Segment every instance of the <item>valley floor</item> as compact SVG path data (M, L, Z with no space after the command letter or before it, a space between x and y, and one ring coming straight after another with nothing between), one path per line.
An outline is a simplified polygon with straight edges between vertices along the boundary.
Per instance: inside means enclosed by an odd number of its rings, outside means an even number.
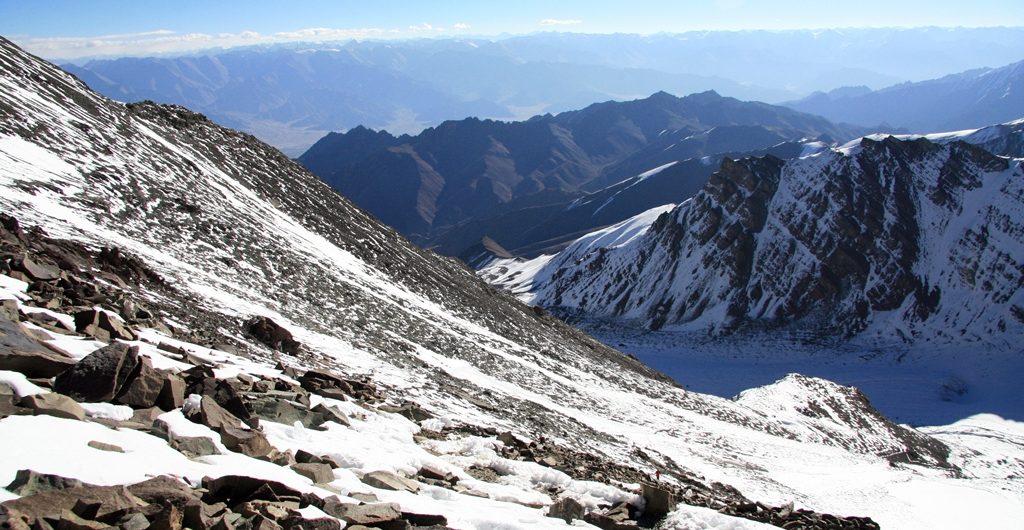
M688 390L730 398L748 389L770 384L790 373L818 377L861 389L881 412L899 423L915 425L946 425L977 414L993 414L1013 422L1024 422L1024 400L1018 398L1020 381L1024 380L1024 355L1008 353L996 353L980 348L974 351L907 350L896 347L882 347L871 345L822 346L775 338L716 338L684 332L644 331L601 323L584 322L576 324L607 344L631 355L676 380Z

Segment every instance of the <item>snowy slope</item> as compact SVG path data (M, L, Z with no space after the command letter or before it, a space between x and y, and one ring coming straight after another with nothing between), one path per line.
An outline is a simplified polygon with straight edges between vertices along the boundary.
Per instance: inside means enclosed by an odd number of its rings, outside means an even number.
M319 366L372 378L389 404L413 401L436 417L417 424L368 406L338 401L355 420L352 425L315 432L266 422L268 437L276 448L329 448L343 465L335 474L342 491L357 491L354 474L381 468L402 472L437 459L461 477L473 463L502 471L505 477L499 485L473 484L489 491L485 500L425 487L419 494L375 492L415 509L446 514L458 528L531 527L560 521L541 517L551 497L537 491L555 485L593 504L635 496L635 485L597 483L594 476L574 476L529 462L497 458L494 436L450 434L437 442L417 441L412 435L440 425L510 430L646 474L659 467L671 483L693 480L711 492L715 481L732 486L751 499L849 515L870 515L887 528L956 527L935 514L953 498L964 495L993 509L982 518L994 522L1020 519L1024 487L1000 477L1018 473L1019 454L1010 460L974 455L965 432L936 432L935 439L886 421L864 401L846 399L852 391L817 380L785 381L787 402L834 402L842 413L827 417L792 414L792 408L728 400L684 391L631 359L491 289L458 264L416 249L281 155L250 137L225 130L184 109L147 104L124 105L96 96L71 77L0 40L0 209L27 227L42 227L52 239L73 241L91 249L113 245L139 257L164 278L166 289L136 289L131 294L157 309L167 327L180 330L174 338L154 329L139 332L152 343L173 341L215 364L219 378L255 373L282 376L272 365L277 359L299 370ZM3 460L0 483L7 484L16 469L27 466L103 484L136 482L149 474L173 471L194 481L206 474L243 473L313 488L292 472L233 454L186 462L144 434L46 417L11 417L0 420ZM289 329L304 346L299 356L280 356L241 332L242 323L254 315L269 316ZM653 234L625 225L600 237L626 250ZM726 517L684 507L672 520L729 527ZM124 455L83 453L85 441L100 439L129 449ZM30 311L25 283L4 280L4 297L18 299L23 312ZM55 337L65 350L87 354L97 342ZM1011 439L1014 425L992 419L987 425ZM172 410L167 421L184 429L197 428ZM911 451L920 458L900 465L890 457ZM221 350L231 343L241 355Z

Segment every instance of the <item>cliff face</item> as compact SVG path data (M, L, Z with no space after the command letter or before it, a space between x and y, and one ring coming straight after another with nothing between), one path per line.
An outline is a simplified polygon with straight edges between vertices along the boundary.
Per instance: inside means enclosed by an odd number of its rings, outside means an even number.
M725 332L753 328L798 328L823 337L847 338L864 332L897 337L906 341L983 342L1011 349L1019 338L1024 310L1024 232L1020 220L1024 207L1024 173L1018 160L998 157L977 146L949 137L939 144L926 139L885 137L860 141L787 162L771 157L726 160L700 193L648 225L642 235L616 247L594 246L585 238L551 258L532 275L509 275L523 267L507 260L482 273L496 282L519 287L533 303L599 317L635 321L653 330L667 327Z

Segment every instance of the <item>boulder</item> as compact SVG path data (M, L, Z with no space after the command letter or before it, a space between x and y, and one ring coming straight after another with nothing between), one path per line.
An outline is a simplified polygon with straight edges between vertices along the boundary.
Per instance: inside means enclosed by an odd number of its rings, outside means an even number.
M212 439L205 437L176 437L170 440L169 445L174 449L191 458L221 454Z
M431 480L454 484L458 482L458 478L451 473L443 471L429 464L421 467L417 474L421 477Z
M258 431L239 428L225 427L220 431L222 443L230 450L244 454L251 457L258 458L270 455L274 449L262 432Z
M52 281L60 278L60 269L54 266L47 265L34 260L26 256L11 260L11 269L22 272L31 279L37 281Z
M322 463L298 463L289 467L297 473L311 480L317 484L326 484L331 482L335 479L333 469L329 465Z
M585 512L585 508L577 499L570 497L562 497L555 502L550 506L546 515L553 518L559 518L570 524L574 519L583 519Z
M104 402L112 400L119 392L133 371L138 360L138 348L122 343L112 343L88 355L69 369L59 374L54 381L54 390L68 395L81 402Z
M181 408L183 404L185 395L185 381L177 375L172 373L164 373L163 378L163 384L159 395L156 402L156 406L165 411L169 411Z
M135 368L129 376L114 401L138 409L150 408L156 405L164 386L165 378L163 373L153 368L151 360L144 356L139 356Z
M327 422L333 422L343 426L350 426L350 422L346 414L335 407L330 407L323 404L318 404L310 410L318 415L311 425L314 429L320 427Z
M198 411L188 417L193 421L199 420L198 422L203 424L218 432L226 428L241 428L243 423L240 419L222 407L213 399L209 396L203 396Z
M341 530L341 524L339 520L327 517L307 519L296 513L292 513L279 521L282 527L288 529L317 530Z
M75 365L75 360L65 355L60 354L47 348L34 338L24 326L15 320L0 318L0 370L16 371L32 378L51 378Z
M424 514L402 511L402 518L410 524L416 527L432 527L436 526L445 527L447 526L447 519L444 515L428 514Z
M393 413L401 415L414 422L420 422L435 417L416 403L407 401L400 406L380 406L379 409L385 412Z
M132 494L125 486L99 487L95 485L47 491L3 502L3 506L20 512L34 519L51 518L59 519L65 512L70 512L78 506L81 513L83 505L89 507L91 518L102 518L120 511L135 511L146 506L146 502Z
M259 341L272 349L277 350L290 355L298 355L301 348L301 344L293 338L292 334L286 329L279 325L268 317L255 317L246 323L245 328L248 333Z
M20 496L28 496L48 491L87 487L93 487L84 483L77 479L68 478L57 475L40 473L33 470L23 469L17 472L14 480L4 488Z
M419 490L420 486L416 481L409 479L388 471L376 471L365 474L362 478L362 482L372 487L389 490L404 491L415 493Z
M323 463L322 458L318 456L301 449L299 449L295 454L296 462L301 463L314 463L318 464Z
M106 311L99 309L88 309L74 313L76 331L93 337L106 343L116 339L131 341L137 338L134 332L125 326L120 319L113 317Z
M149 479L145 481L128 486L129 492L148 503L156 505L165 506L161 513L166 514L162 519L169 523L179 519L186 528L204 528L202 517L203 513L201 500L197 492L179 480L169 476L164 475ZM154 519L153 524L157 525L161 518ZM180 513L180 518L176 516L174 512ZM171 511L168 506L175 508Z
M17 301L13 299L4 299L0 301L0 319L5 319L14 322L19 322L19 307Z
M206 477L202 478L202 486L206 491L203 496L204 503L209 504L223 503L229 506L234 506L244 502L259 500L270 501L289 501L300 502L302 498L301 493L289 487L274 481L239 475L225 475L217 478Z
M99 450L111 452L124 453L124 449L119 446L93 440L86 443L90 447Z
M212 399L223 408L244 422L248 423L254 418L246 406L238 390L229 382L215 378L211 368L203 366L196 366L184 373L186 385L185 395L196 394Z
M328 514L343 520L349 525L361 525L373 527L380 527L388 523L396 522L402 518L402 513L399 505L395 503L358 504L344 503L334 496L325 500L322 510Z
M261 396L248 403L255 415L264 420L290 425L298 422L307 427L321 424L324 420L320 414L315 414L307 408L298 403L269 396Z
M645 517L655 519L659 519L675 509L678 501L672 492L658 485L647 483L642 483L642 495L645 501Z
M76 401L67 396L57 393L47 393L34 395L26 396L20 401L19 405L32 410L34 415L48 415L61 418L78 420L80 421L85 419L85 411Z

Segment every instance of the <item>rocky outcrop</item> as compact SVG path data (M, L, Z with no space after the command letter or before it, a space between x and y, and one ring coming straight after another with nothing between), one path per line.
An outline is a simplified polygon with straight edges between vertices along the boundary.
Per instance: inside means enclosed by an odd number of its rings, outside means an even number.
M1009 351L1019 342L1019 301L1024 274L1024 238L1017 219L1024 208L1020 191L1024 176L1023 166L953 137L936 144L923 138L871 138L786 163L771 156L724 161L699 194L645 226L629 243L606 246L596 241L601 232L585 236L556 256L541 258L534 264L501 264L507 270L481 271L529 301L566 315L608 319L653 330L665 328L717 335L739 332L791 334L809 341L838 342L863 334L894 342L968 345L979 341Z

